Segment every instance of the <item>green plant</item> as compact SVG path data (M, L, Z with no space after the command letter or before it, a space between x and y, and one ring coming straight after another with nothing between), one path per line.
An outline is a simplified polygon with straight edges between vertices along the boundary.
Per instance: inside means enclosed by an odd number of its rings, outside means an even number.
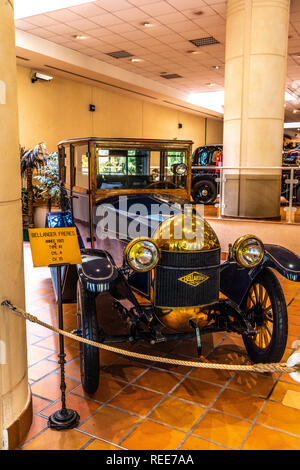
M28 223L29 227L34 227L33 208L34 193L33 186L33 174L34 170L38 170L45 165L46 161L47 152L46 147L44 143L40 143L32 149L26 151L24 147L20 147L21 174L22 176L26 176L27 186L27 207Z
M28 214L28 193L27 188L23 187L22 190L21 194L22 206L22 212L23 216L27 216ZM40 187L36 185L34 185L32 186L33 190L33 203L37 200L39 199L43 199L42 191Z
M59 202L60 198L60 185L59 176L58 153L52 153L47 157L46 165L41 168L39 174L35 178L39 183L39 187L41 191L43 198L47 200L49 212L51 212L52 203Z

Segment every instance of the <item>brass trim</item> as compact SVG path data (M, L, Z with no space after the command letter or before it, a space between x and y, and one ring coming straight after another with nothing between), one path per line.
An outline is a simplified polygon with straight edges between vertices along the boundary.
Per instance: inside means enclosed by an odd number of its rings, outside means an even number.
M263 243L259 238L254 235L250 234L249 234L242 236L236 240L233 246L232 250L233 256L236 262L242 267L250 269L257 266L262 262L265 252L264 244ZM237 255L237 253L240 248L242 244L242 243L251 238L256 240L258 241L262 248L262 253L259 259L255 264L247 265L248 264L242 262Z
M159 248L155 242L151 238L147 237L138 237L130 242L125 248L124 251L124 255L129 266L136 272L148 272L155 268L158 263L160 256L159 257L160 252ZM138 269L134 266L132 264L129 259L129 253L132 247L137 243L142 241L146 241L150 242L156 247L158 255L155 261L145 269Z

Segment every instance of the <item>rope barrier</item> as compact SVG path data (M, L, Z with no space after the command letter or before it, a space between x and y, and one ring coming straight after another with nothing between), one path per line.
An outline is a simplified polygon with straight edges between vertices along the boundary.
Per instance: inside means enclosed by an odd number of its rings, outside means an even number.
M285 363L276 363L247 365L211 363L199 362L174 359L138 353L100 343L80 337L70 332L65 331L41 321L35 316L30 314L22 309L17 307L7 300L6 300L1 303L2 307L6 307L18 316L30 321L30 322L38 324L54 332L82 343L88 344L95 347L125 356L137 359L163 363L168 364L207 369L229 370L261 373L268 372L276 372L280 373L284 372L290 374L295 373L299 373L300 369L300 365L297 364L290 367Z

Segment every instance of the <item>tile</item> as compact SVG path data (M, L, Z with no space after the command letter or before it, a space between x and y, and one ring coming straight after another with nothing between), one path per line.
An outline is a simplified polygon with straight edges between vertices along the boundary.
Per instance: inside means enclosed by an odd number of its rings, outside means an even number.
M124 381L129 382L146 370L146 368L136 364L136 363L127 361L121 364L119 363L112 364L106 367L101 371L103 376L104 374L116 379L120 379Z
M87 394L83 389L81 385L74 390L73 389L73 393L85 397L89 397L100 402L105 402L111 399L115 395L123 389L126 384L112 380L106 377L102 377L100 376L100 380L98 388L96 392L92 395Z
M154 369L147 371L147 372L135 382L138 385L154 390L164 393L168 393L175 385L177 385L181 378L182 377L167 372Z
M199 406L196 406L174 398L168 397L149 415L149 419L151 419L187 432L188 432L204 412L206 409Z
M91 437L83 434L76 430L65 430L59 431L48 429L42 433L25 446L23 450L78 450L82 448L91 438Z
M244 450L299 450L300 446L300 438L295 437L282 432L281 432L258 425L255 425L245 443L242 448Z
M205 440L194 436L190 436L183 444L180 448L180 450L227 450L226 447L221 446Z
M95 439L92 443L87 446L84 450L122 450L120 448L101 440L97 439Z
M222 393L215 403L213 404L213 408L220 411L242 418L250 420L254 420L259 412L264 402L264 400L260 398L254 397L247 394L232 390L226 389Z
M193 431L193 434L219 443L235 449L238 449L247 435L251 427L251 423L234 417L217 412L209 411L200 422Z
M270 400L278 402L282 402L286 394L289 390L297 392L297 391L300 392L300 383L298 386L296 382L290 383L285 382L281 381L278 381L272 392L270 396Z
M54 401L61 397L60 386L60 375L56 374L57 373L52 373L52 374L34 383L31 387L32 393L44 398ZM67 391L71 391L75 387L79 384L73 380L66 378Z
M34 414L40 413L41 411L51 404L51 401L47 400L44 399L33 395L32 397L33 413Z
M80 418L80 422L84 421L87 418L99 408L102 405L94 401L68 393L66 396L66 407L75 410L79 414ZM61 402L59 399L56 403L45 410L41 412L41 414L48 417L57 410L61 409Z
M244 372L239 372L233 379L230 383L228 387L238 390L246 392L250 394L257 395L265 398L269 396L275 383L275 378L266 374L255 374Z
M199 380L195 379L186 378L172 393L173 396L180 398L199 404L206 406L209 406L221 391L221 387L211 384L206 383Z
M79 381L81 381L80 361L80 359L79 358L75 358L75 359L69 362L65 365L65 375L70 378L75 379Z
M59 366L53 362L51 361L46 360L43 360L28 368L28 377L33 380L35 381L41 378L57 369Z
M297 409L300 410L300 391L288 390L285 395L283 401L282 399L282 404L286 406L292 407Z
M68 362L75 358L79 357L79 349L77 345L76 347L70 346L66 346L65 349L66 358L65 358L67 363ZM54 352L56 353L52 353L47 359L57 363L58 359L58 352Z
M32 424L27 435L26 436L24 441L22 445L24 445L30 441L32 439L39 433L44 429L48 428L47 427L47 421L46 419L39 416L33 416L33 419Z
M141 388L133 386L128 386L113 399L109 404L123 410L129 411L136 414L140 416L146 416L155 405L161 400L163 396L159 393L151 391L145 390Z
M44 349L39 347L35 345L32 345L28 350L28 364L31 365L32 365L44 359L52 354L52 351L50 350Z
M281 404L269 401L264 408L262 412L258 418L257 423L266 425L279 430L288 432L300 436L300 410Z
M89 418L80 426L81 430L90 434L96 437L104 439L113 443L118 444L140 420L141 418L107 406L103 406L96 414Z
M175 450L186 435L183 432L146 420L141 424L131 433L129 437L122 442L122 446L130 450Z
M234 374L234 372L225 370L207 369L195 368L191 374L188 376L190 377L199 379L220 385L225 385L225 384Z

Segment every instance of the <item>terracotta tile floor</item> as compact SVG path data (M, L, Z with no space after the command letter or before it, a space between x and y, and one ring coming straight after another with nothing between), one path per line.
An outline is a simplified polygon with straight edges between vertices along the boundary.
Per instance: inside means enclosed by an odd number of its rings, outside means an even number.
M300 449L300 409L282 404L288 392L300 394L300 384L296 384L287 374L250 374L186 368L159 364L134 362L106 351L100 351L101 365L101 384L95 396L86 395L81 386L77 344L66 340L67 363L66 367L67 385L67 406L77 410L81 417L80 423L77 429L62 432L47 429L47 416L60 407L59 372L57 361L58 342L56 335L41 327L27 322L28 338L29 376L33 397L34 421L22 449L89 449L93 450L142 449L160 450L165 449L211 449L215 450L236 449ZM52 323L57 323L56 308L49 271L43 268L33 269L29 246L25 244L26 290L27 310ZM243 363L247 356L239 335L218 333L204 338L204 350L208 359L216 362ZM135 345L133 349L163 355L169 354L173 357L187 358L194 356L195 346L192 340L178 343L169 343L154 350L150 345ZM290 330L288 356L291 352L292 343L300 337L300 296L289 309ZM65 327L69 330L76 328L76 305L65 305L64 310ZM288 302L300 286L279 276Z

